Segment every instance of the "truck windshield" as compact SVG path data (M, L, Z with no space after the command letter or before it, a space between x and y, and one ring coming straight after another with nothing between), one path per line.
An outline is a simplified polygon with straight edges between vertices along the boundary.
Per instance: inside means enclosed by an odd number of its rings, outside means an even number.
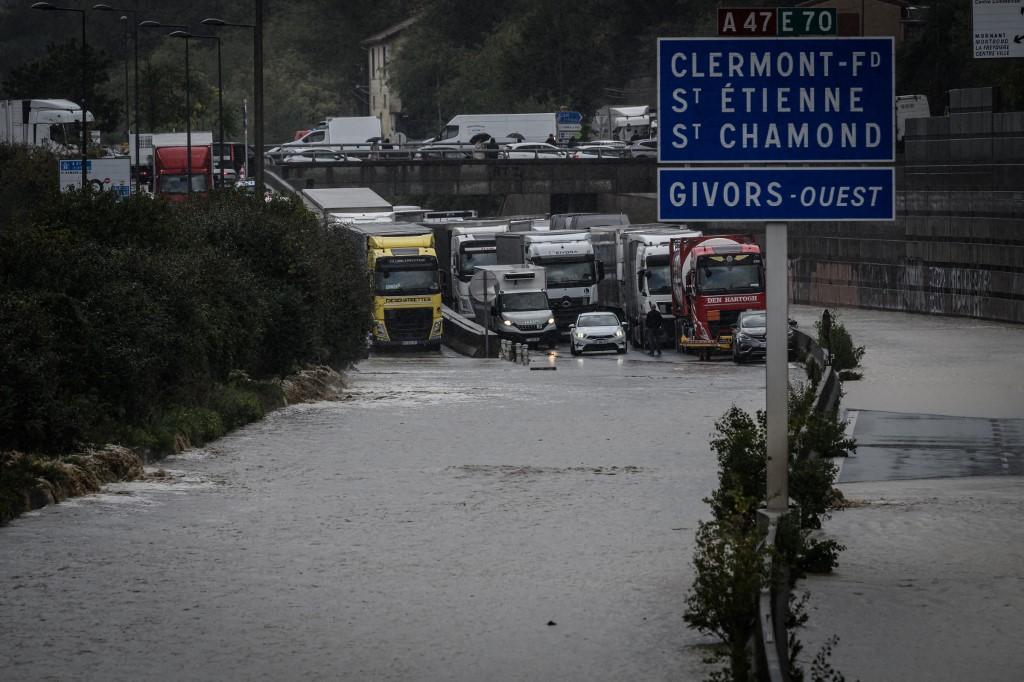
M376 293L382 295L425 295L439 293L436 259L432 256L400 256L381 258L377 261L374 276Z
M751 254L740 254L733 256L703 256L698 261L698 288L701 294L729 293L747 293L762 291L761 270L761 257Z
M168 194L187 194L187 175L163 175L159 177L159 185L158 189L159 193ZM197 174L192 174L192 192L207 192L207 179L205 175L201 173Z
M546 294L542 292L523 292L521 293L506 293L501 295L501 310L505 312L520 312L544 310L550 310L550 305Z
M587 286L593 286L595 282L594 261L572 262L554 262L545 260L542 264L546 272L548 288L561 288Z
M465 277L471 276L476 270L480 266L497 264L497 258L496 247L471 247L462 251L460 255L460 274Z
M671 286L669 264L669 260L667 255L663 256L654 256L647 258L646 264L647 272L647 286L649 295L666 295L671 293Z
M415 295L434 294L439 291L436 270L430 269L406 269L398 270L388 269L375 271L375 281L376 293L382 295Z

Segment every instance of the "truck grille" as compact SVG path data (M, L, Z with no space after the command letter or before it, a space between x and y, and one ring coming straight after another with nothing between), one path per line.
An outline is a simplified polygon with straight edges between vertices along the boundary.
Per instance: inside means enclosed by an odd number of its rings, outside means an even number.
M710 331L712 338L716 338L721 335L731 333L731 328L735 326L741 311L737 310L721 310L719 321L713 321L709 322Z
M541 330L547 325L543 324L515 324L516 328L523 331L530 331Z
M403 341L424 340L428 338L433 322L432 308L412 308L408 309L385 309L384 314L384 321L391 341Z

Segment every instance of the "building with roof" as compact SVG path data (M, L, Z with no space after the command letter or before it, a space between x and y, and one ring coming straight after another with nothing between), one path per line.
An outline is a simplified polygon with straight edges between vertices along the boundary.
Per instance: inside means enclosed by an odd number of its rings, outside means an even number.
M363 40L360 44L367 50L369 73L367 99L370 115L377 116L381 121L382 135L396 141L396 135L401 129L400 121L402 108L400 95L390 86L388 65L401 46L404 32L418 20L419 16L413 16Z

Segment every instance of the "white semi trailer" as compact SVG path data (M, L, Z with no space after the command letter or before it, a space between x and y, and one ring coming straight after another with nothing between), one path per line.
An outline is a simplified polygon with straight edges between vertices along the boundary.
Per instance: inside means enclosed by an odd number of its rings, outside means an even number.
M566 333L570 324L574 323L579 313L596 310L598 305L598 283L604 276L604 265L595 259L590 231L548 231L544 232L513 232L496 235L498 264L515 265L527 264L543 267L546 273L548 290L559 330Z

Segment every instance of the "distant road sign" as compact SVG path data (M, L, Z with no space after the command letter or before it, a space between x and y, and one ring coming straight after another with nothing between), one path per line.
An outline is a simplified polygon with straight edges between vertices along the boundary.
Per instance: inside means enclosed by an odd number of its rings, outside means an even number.
M581 124L583 119L581 112L571 111L560 111L556 113L556 122L558 125L569 124Z
M838 35L838 16L836 8L718 8L718 35L722 37L784 37Z
M729 8L718 8L718 35L724 37L773 37L777 35L777 14L775 9Z
M659 161L663 163L725 163L862 162L894 160L894 77L893 38L825 38L821 39L737 38L659 38Z
M836 8L778 8L777 15L778 36L783 37L806 36L825 36L838 34L838 14Z
M722 221L739 222L790 221L886 221L895 219L894 169L890 168L839 168L835 167L801 168L659 168L659 221Z
M975 58L1005 58L1024 57L1024 0L973 0L973 41Z

